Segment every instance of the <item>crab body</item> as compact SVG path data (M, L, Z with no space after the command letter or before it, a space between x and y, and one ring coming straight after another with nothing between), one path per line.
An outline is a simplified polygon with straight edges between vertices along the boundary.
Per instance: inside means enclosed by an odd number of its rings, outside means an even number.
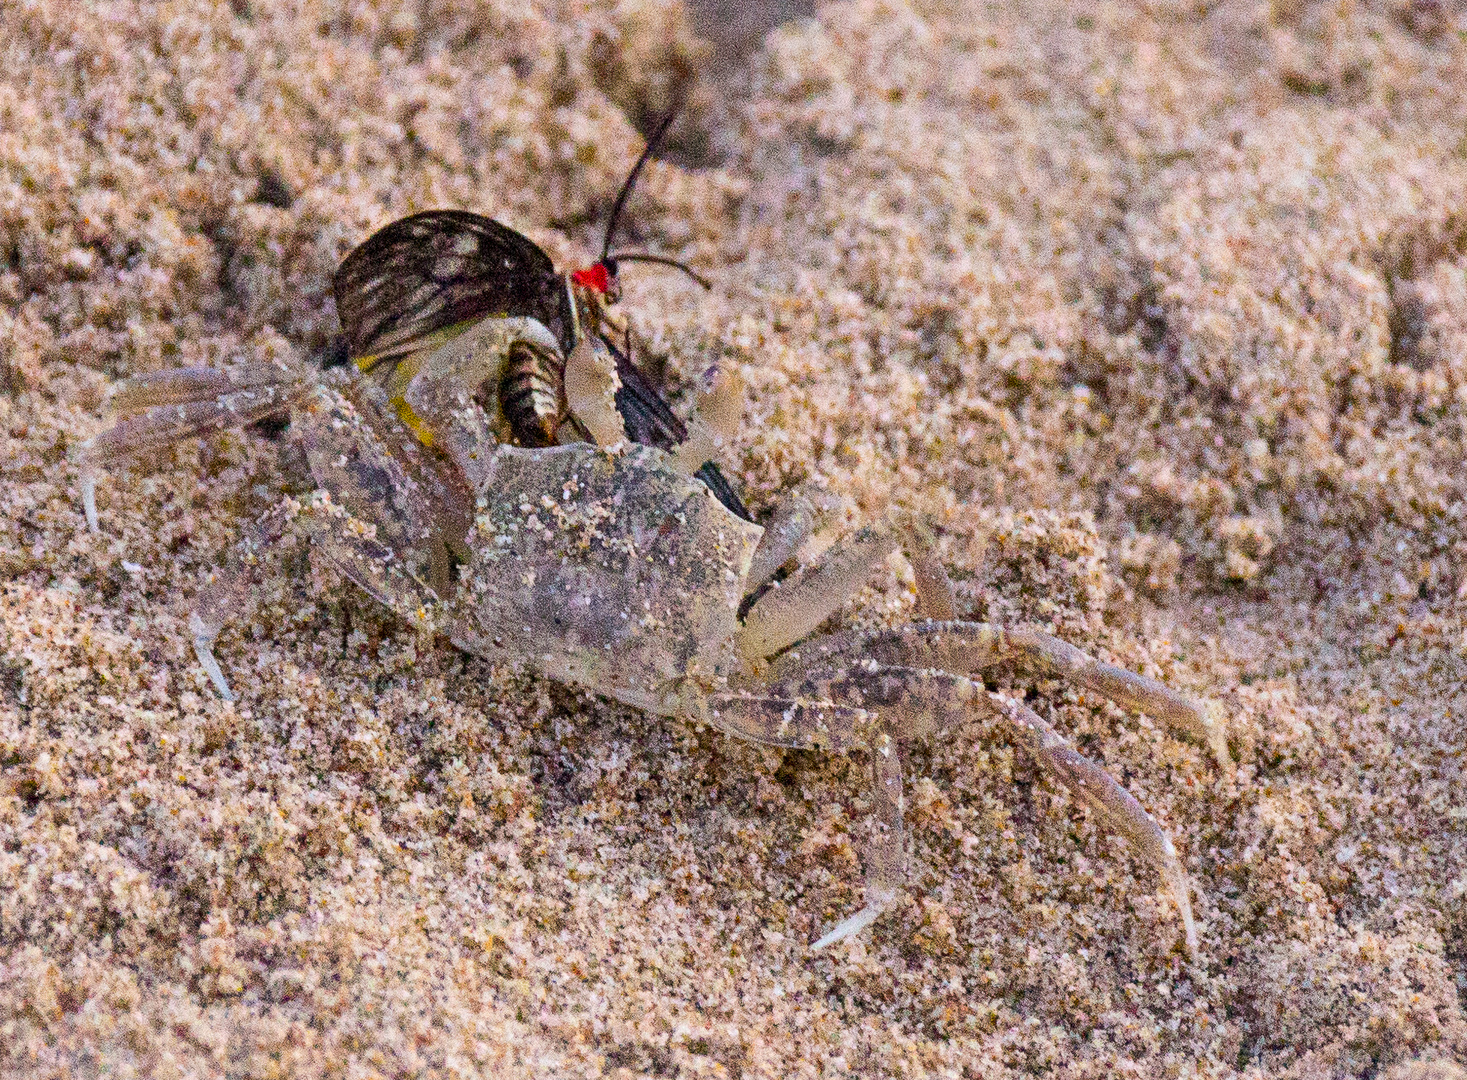
M527 666L551 678L580 685L659 715L685 712L702 693L724 687L737 667L737 610L763 529L732 514L699 481L671 467L667 453L639 446L618 454L580 444L541 450L496 447L468 543L472 558L461 577L451 637L458 646L497 662Z

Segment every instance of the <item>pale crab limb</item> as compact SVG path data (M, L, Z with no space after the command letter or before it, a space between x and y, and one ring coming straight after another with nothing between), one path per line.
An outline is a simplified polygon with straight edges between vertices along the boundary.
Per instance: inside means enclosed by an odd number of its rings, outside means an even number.
M79 466L79 475L78 484L83 504L84 515L89 532L100 533L100 523L96 500L97 471L90 465L84 461Z
M231 621L248 619L257 608L256 584L265 568L279 561L284 549L281 543L285 538L298 539L290 532L299 508L293 499L281 501L247 529L245 536L235 545L225 566L218 569L197 596L189 618L189 629L196 658L223 700L230 703L237 699L213 652L213 645L222 629Z
M863 748L871 752L873 775L872 837L865 852L865 903L859 911L837 924L810 946L814 950L823 949L865 929L896 901L905 875L905 806L900 758L894 735L867 709L839 704L803 693L809 687L783 685L750 692L719 694L709 698L709 721L717 728L736 737L769 745L840 750Z
M447 548L462 545L472 514L472 493L462 486L446 482L457 477L452 469L435 469L423 459L425 450L397 418L381 390L358 383L350 387L358 400L322 387L292 415L317 487L331 493L331 501L358 520L357 530L387 550L397 552L409 570L437 587L446 596L454 583ZM368 578L357 582L371 591Z
M932 667L968 675L1013 660L1034 670L1094 690L1127 709L1157 718L1175 732L1202 740L1225 767L1229 760L1225 729L1203 706L1164 683L1099 660L1063 640L1029 629L962 621L928 621L890 629L844 631L808 642L774 662L775 672L841 668L862 660L918 668Z
M281 412L309 391L309 385L286 377L282 371L271 368L281 379L201 399L154 405L119 420L114 426L80 445L74 456L79 469L79 484L89 531L100 531L95 499L96 481L103 467L138 456L147 451L161 449L185 438L242 426ZM160 379L168 395L179 389L179 384ZM141 390L129 400L135 403L148 399Z
M784 582L758 599L749 609L737 637L737 647L746 660L768 657L806 636L863 586L877 565L896 550L907 549L915 573L919 610L933 617L953 617L956 605L952 587L935 551L935 543L926 528L916 521L897 518L864 528L836 545L815 565L794 581ZM787 560L786 545L802 539L797 531L805 525L797 505L788 523L776 519L780 532L766 550L764 538L756 550L748 584L757 585L754 569L770 574Z
M418 631L432 631L441 629L444 605L436 594L400 556L394 548L375 538L375 526L354 517L325 491L317 491L302 503L298 526L342 574Z
M754 553L745 582L746 588L753 591L772 578L776 571L793 557L809 538L814 527L815 511L808 500L800 496L794 496L782 503L764 528L764 532Z
M945 671L886 665L871 660L842 670L794 675L764 684L741 700L786 703L785 713L770 712L763 731L748 737L796 745L838 748L857 743L879 745L868 732L899 738L929 737L976 713L996 717L1005 723L1006 734L1025 747L1038 762L1099 815L1104 824L1124 837L1162 874L1177 905L1189 954L1196 957L1197 941L1188 880L1169 837L1131 794L1119 785L1102 767L1079 754L1068 741L1028 707L986 690L970 678ZM805 701L839 703L869 711L880 719L879 727L868 722L845 730L833 730L831 704L821 709L787 707ZM757 726L745 719L745 729Z
M770 656L808 635L863 585L877 565L900 546L897 537L887 527L866 527L834 546L819 563L793 582L782 583L755 602L746 615L736 635L736 648L746 660L757 660Z
M521 347L558 358L561 346L553 334L540 321L525 317L484 319L422 358L398 363L389 391L393 408L424 444L437 447L451 457L472 484L479 488L487 484L488 455L483 452L508 436L495 425L503 418L487 416L479 402L488 402L497 413L501 377L514 348Z
M692 475L710 460L724 464L723 446L737 433L742 420L743 384L736 372L713 369L704 375L712 375L710 384L699 396L693 412L686 422L687 437L671 451L671 466L687 475Z
M919 612L928 619L952 620L957 618L957 603L954 589L937 552L936 542L927 526L918 520L909 518L904 524L907 541L905 548L914 573Z
M213 644L224 627L234 621L248 618L258 606L257 583L286 550L286 541L308 539L343 575L417 629L438 630L443 607L437 596L404 565L395 551L374 538L375 528L354 517L322 490L300 500L284 498L251 528L232 553L229 563L218 571L200 593L188 620L195 654L223 701L237 700L213 652Z
M115 413L124 417L153 407L211 400L241 390L293 384L298 378L288 367L278 364L238 364L224 368L196 366L162 370L133 376L119 384L109 396L108 406Z
M1034 712L1016 701L986 690L982 691L992 712L1007 721L1010 732L1028 747L1031 753L1073 793L1099 814L1102 820L1134 846L1161 873L1168 886L1181 918L1187 952L1194 961L1198 955L1198 937L1190 900L1190 883L1169 836L1126 789L1097 764L1079 754L1064 738Z
M615 359L609 352L595 346L589 338L583 337L567 358L564 375L564 388L569 411L591 436L597 446L615 450L628 442L623 418L616 407L615 395L621 384L615 366Z
M222 701L233 703L237 700L213 652L213 644L222 627L206 623L196 612L190 614L189 624L193 646L197 660L215 687Z
M812 951L818 951L856 934L870 925L897 900L906 872L906 848L904 819L905 803L900 758L895 739L885 730L874 739L870 749L873 773L873 811L871 817L875 832L865 852L865 904L861 909L834 926L811 945Z

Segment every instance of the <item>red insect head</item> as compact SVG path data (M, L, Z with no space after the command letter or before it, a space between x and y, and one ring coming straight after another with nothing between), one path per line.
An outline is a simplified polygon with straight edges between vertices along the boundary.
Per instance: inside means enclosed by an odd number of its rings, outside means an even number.
M605 263L599 261L590 267L574 271L571 276L572 280L576 285L588 288L600 294L606 295L612 287L612 280L611 275Z

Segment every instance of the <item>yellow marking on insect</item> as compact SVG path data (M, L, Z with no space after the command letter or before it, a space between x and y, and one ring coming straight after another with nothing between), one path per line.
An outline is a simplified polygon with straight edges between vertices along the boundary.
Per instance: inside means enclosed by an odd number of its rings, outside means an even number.
M402 342L385 351L357 357L353 361L360 371L367 373L386 361L397 360L399 368L406 360L402 359L410 354L415 356L428 354L460 335L487 318L502 317L489 314L460 322L441 328L421 337Z
M394 350L355 358L354 362L360 371L367 374L386 361L396 361L388 376L384 388L397 415L422 444L429 447L435 446L435 437L431 426L406 403L405 396L412 379L416 376L425 360L443 345L459 336L489 316L459 322L409 342L403 343Z
M435 444L435 436L429 425L418 416L402 397L394 397L390 400L398 416L420 442L431 449Z

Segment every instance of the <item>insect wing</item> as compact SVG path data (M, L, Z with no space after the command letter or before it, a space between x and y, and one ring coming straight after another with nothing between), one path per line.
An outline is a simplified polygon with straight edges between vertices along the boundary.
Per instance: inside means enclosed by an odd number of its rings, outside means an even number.
M616 407L622 415L628 437L635 442L667 450L687 438L687 429L647 378L624 351L603 335L601 340L615 358L617 371L621 386L616 395Z
M354 358L398 354L414 347L432 334L455 325L491 316L525 316L539 319L561 338L569 322L564 285L544 251L523 235L491 219L464 211L436 210L405 217L381 229L347 256L332 281L338 310Z
M615 357L621 388L616 392L615 404L622 417L628 438L635 442L668 450L687 439L687 428L671 409L647 376L639 369L625 352L620 349L606 336L602 336L602 341ZM716 462L710 461L703 464L695 474L724 506L737 516L750 522L753 518Z

